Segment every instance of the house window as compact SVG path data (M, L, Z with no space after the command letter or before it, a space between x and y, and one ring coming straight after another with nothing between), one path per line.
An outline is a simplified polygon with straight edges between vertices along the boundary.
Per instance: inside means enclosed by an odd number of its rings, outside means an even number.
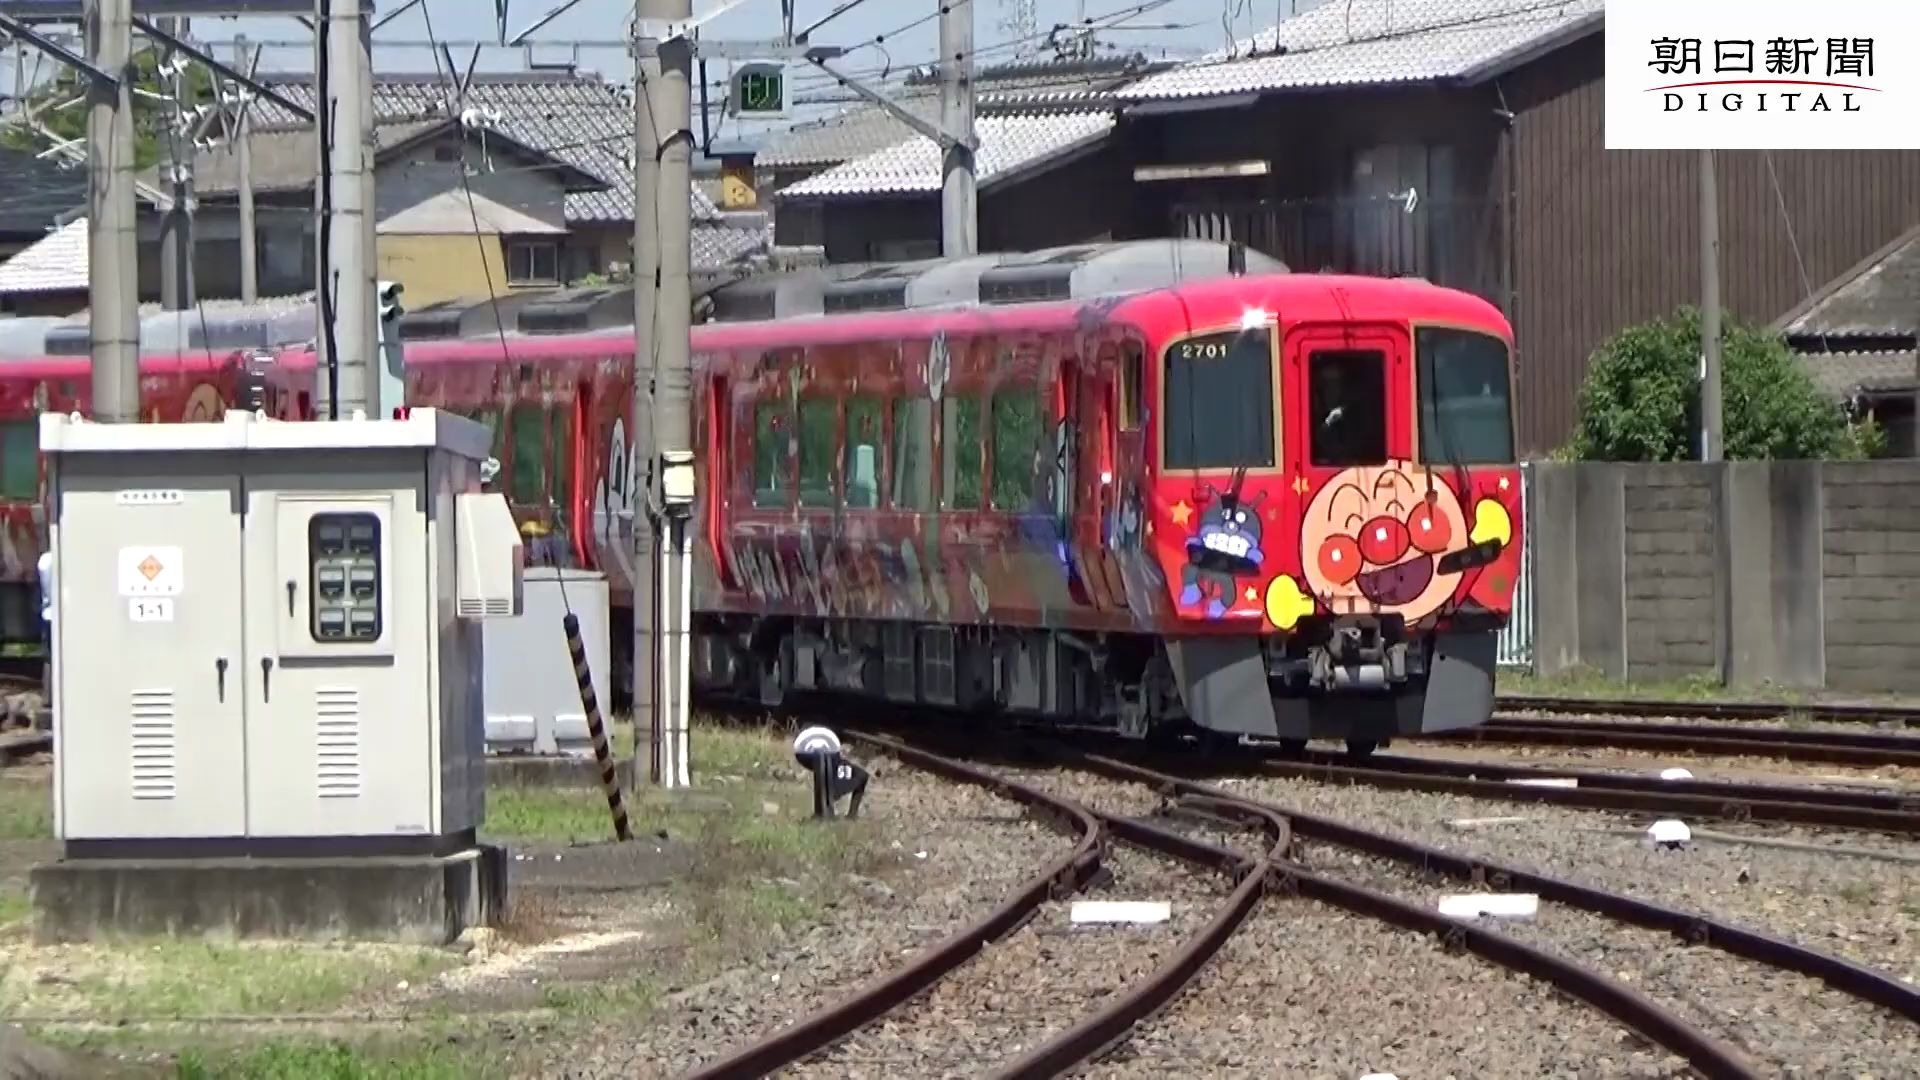
M559 284L559 247L557 242L549 240L507 241L506 250L508 284L517 286L554 285Z

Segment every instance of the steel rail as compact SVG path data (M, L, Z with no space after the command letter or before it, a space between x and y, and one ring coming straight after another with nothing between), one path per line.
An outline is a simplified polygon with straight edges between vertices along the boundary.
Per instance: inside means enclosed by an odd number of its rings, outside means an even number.
M1272 868L1292 844L1290 829L1278 817L1262 819L1270 842L1270 851L1258 860L1139 821L1095 812L1109 831L1125 841L1201 867L1232 872L1238 879L1234 891L1206 927L1191 937L1163 964L1116 999L994 1074L1006 1080L1058 1076L1125 1039L1138 1023L1158 1012L1179 995L1237 931L1270 886Z
M1901 810L1748 796L1718 790L1705 794L1654 792L1620 787L1554 787L1445 775L1427 775L1390 768L1266 759L1248 763L1248 767L1259 774L1329 783L1361 784L1390 790L1434 792L1508 801L1548 803L1585 809L1672 812L1704 818L1737 821L1759 821L1835 827L1900 835L1920 835L1920 814ZM1803 794L1795 789L1781 789L1791 794Z
M1851 723L1894 722L1920 727L1920 708L1857 704L1794 704L1771 702L1705 701L1665 701L1646 699L1613 699L1500 694L1494 702L1497 710L1524 710L1547 713L1739 720L1779 719L1795 714L1816 721Z
M1243 875L1224 909L1162 966L1115 1001L1088 1016L1066 1032L993 1074L1002 1079L1036 1080L1061 1075L1125 1039L1135 1026L1170 1003L1238 928L1261 897L1271 891L1303 896L1399 927L1433 934L1449 947L1463 948L1509 969L1549 982L1681 1057L1708 1077L1747 1080L1761 1075L1736 1052L1644 996L1606 976L1492 930L1465 924L1378 890L1317 874L1289 857L1295 840L1291 813L1218 792L1184 792L1178 805L1206 816L1260 826L1270 840L1269 854L1257 860L1135 820L1091 811L1116 838L1201 866L1234 867ZM896 740L867 736L864 741L892 752L905 745ZM1102 759L1066 757L1065 764L1082 766ZM1156 778L1118 777L1166 789Z
M1687 729L1677 725L1656 725L1597 721L1525 720L1497 717L1482 725L1419 737L1428 741L1456 743L1541 744L1736 756L1754 756L1796 761L1867 767L1894 766L1920 768L1920 739L1900 736L1879 736L1890 741L1876 744L1819 739L1825 733L1776 731L1772 730ZM1862 733L1838 733L1858 739L1872 739Z
M1920 735L1880 731L1778 728L1733 721L1694 720L1674 723L1654 720L1612 720L1598 714L1579 716L1532 717L1496 712L1488 723L1492 728L1538 727L1548 730L1574 730L1654 734L1688 738L1701 736L1767 743L1830 745L1920 753Z
M1656 795L1696 795L1722 800L1753 800L1878 810L1920 816L1920 795L1855 788L1814 787L1689 779L1666 780L1658 777L1549 766L1430 758L1382 754L1366 758L1366 767L1390 769L1407 773L1481 779L1516 780L1562 778L1575 780L1583 787L1596 787ZM1337 767L1352 760L1330 753L1309 751L1306 761ZM1283 752L1262 750L1266 757L1279 757ZM1658 809L1657 804L1648 802L1646 809Z
M1212 786L1101 755L1083 755L1075 760L1093 772L1155 786L1164 792L1244 802L1284 814L1297 837L1311 838L1490 888L1526 888L1548 900L1642 928L1669 932L1689 943L1711 944L1735 956L1821 980L1833 988L1920 1023L1920 990L1877 970L1808 947L1716 919L1489 860L1461 856L1415 842L1221 791Z
M1024 804L1058 828L1078 834L1075 848L1033 877L986 917L953 933L906 965L872 982L851 995L726 1056L683 1074L685 1080L765 1075L808 1057L915 996L976 955L982 948L1022 925L1047 899L1079 891L1099 869L1106 841L1099 819L1074 804L1027 785L902 745L892 752L908 764L955 781L985 788Z

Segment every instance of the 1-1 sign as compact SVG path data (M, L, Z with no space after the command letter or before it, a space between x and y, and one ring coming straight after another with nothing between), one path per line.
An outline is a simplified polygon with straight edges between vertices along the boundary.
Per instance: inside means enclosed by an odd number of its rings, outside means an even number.
M784 71L780 65L769 63L755 63L742 66L734 72L729 102L731 114L764 117L774 117L786 115L787 107L784 91Z

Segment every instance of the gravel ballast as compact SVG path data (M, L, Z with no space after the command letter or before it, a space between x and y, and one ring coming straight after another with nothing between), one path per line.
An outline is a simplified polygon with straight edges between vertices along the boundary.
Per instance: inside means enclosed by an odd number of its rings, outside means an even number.
M926 994L805 1065L781 1075L821 1080L832 1077L852 1078L973 1076L1004 1066L1072 1026L1154 971L1212 918L1230 889L1221 876L1188 868L1152 854L1115 845L1103 861L1113 880L1084 894L1087 899L1170 901L1170 919L1160 924L1072 926L1069 920L1070 902L1048 902L1025 927L949 975Z
M775 944L766 952L705 983L668 995L642 1024L606 1024L604 1037L552 1049L551 1060L536 1075L578 1078L675 1076L731 1052L852 993L999 905L1022 883L1071 849L1074 840L1029 819L1020 805L971 786L951 783L884 758L867 762L878 777L861 812L890 837L907 868L885 882L853 878L822 924Z
M1920 975L1920 892L1911 866L1804 852L1699 844L1677 851L1649 848L1637 838L1595 829L1625 822L1606 815L1442 796L1326 786L1288 780L1263 780L1231 785L1238 794L1345 820L1430 844L1724 919L1879 969L1912 984ZM1886 1076L1889 1061L1920 1061L1920 1024L1795 974L1551 904L1543 904L1536 920L1501 924L1512 935L1608 973L1753 1057L1759 1065L1799 1075ZM1311 865L1433 902L1444 892L1470 891L1459 883L1422 881L1400 867L1313 845ZM1447 821L1497 817L1524 820L1462 831Z

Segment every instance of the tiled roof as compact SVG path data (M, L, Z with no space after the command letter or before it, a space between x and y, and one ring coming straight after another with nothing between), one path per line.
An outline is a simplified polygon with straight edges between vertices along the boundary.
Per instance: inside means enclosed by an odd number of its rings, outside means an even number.
M1140 101L1189 98L1303 88L1468 80L1488 76L1602 25L1604 0L1352 0L1329 2L1214 54L1133 83L1123 96Z
M1915 228L1863 260L1783 317L1776 325L1790 339L1808 339L1913 337L1920 329L1920 227Z
M1106 138L1115 124L1111 112L978 117L974 126L979 145L975 155L976 176L982 187L1024 172ZM915 134L886 148L833 168L780 191L778 198L827 199L935 191L941 187L942 154L935 141Z
M0 294L9 294L85 290L89 287L89 238L86 218L79 218L53 232L0 264Z
M1146 71L1161 67L1135 55L1088 62L1022 64L980 69L976 77L976 116L1029 113L1062 108L1090 109L1114 103L1116 90ZM758 166L789 168L840 164L890 147L915 134L905 123L877 106L859 103L835 115L797 125L769 137L756 151L755 162ZM936 121L939 110L937 88L921 80L912 80L888 91L891 99L921 120Z
M590 191L605 187L605 182L553 156L529 147L507 134L480 129L461 129L455 120L442 116L426 118L394 118L377 120L374 129L376 154L384 154L420 139L460 130L477 144L484 143L490 154L499 153L547 165L559 182L576 191ZM310 126L253 130L251 162L255 192L311 190L315 180L318 153L316 131ZM229 145L195 154L195 189L202 197L217 197L238 192L238 158ZM478 161L478 151L469 151L470 158Z
M566 211L570 223L632 221L633 183L628 157L634 138L634 112L627 89L586 74L537 73L475 74L459 107L497 110L501 115L499 129L533 148L553 155L607 183L607 191L574 193L567 196ZM407 74L375 73L375 113L381 117L445 114L450 81L433 73ZM314 100L310 77L302 73L262 75L293 102L311 108ZM694 221L714 221L718 214L710 200L696 190L691 198ZM287 124L295 118L266 102L256 102L261 122Z
M30 235L44 231L57 215L85 206L87 195L87 173L84 167L77 168L38 158L34 153L0 146L0 189L7 194L0 202L0 234Z
M1920 357L1914 350L1901 351L1831 352L1811 352L1798 354L1799 362L1822 391L1834 398L1845 398L1857 391L1872 393L1912 390L1920 385L1916 364Z

